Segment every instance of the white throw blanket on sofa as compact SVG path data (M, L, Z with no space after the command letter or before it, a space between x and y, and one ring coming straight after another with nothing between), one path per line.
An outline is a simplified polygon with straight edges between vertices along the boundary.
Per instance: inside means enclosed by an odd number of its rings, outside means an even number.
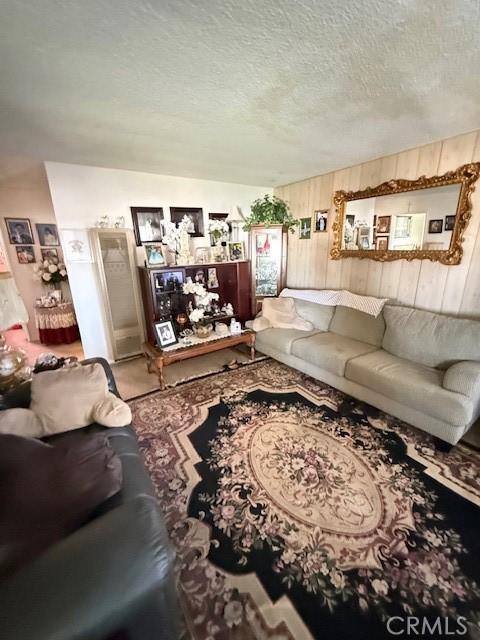
M346 290L319 290L309 289L307 290L284 288L280 294L281 297L294 298L300 299L319 304L330 306L346 306L377 317L381 312L388 299L374 297L355 294Z
M274 328L295 329L303 331L312 331L314 327L312 323L304 319L296 312L294 300L291 298L265 298L263 301L261 316L256 318L253 322L252 327L256 332L269 328Z

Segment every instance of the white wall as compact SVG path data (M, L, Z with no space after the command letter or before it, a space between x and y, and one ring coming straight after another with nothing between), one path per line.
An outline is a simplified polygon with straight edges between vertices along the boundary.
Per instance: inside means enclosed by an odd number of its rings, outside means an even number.
M167 220L170 206L203 207L206 230L209 212L229 212L234 205L240 208L245 217L250 213L250 206L253 200L273 191L270 187L251 186L95 167L46 162L45 164L56 217L59 228L92 228L101 215L124 216L127 227L132 227L130 206L162 206ZM71 264L69 270L69 280L86 357L101 356L111 359L104 317L104 309L95 264ZM194 240L194 246L209 246L209 240L208 236Z
M34 315L34 303L36 298L46 294L46 289L40 282L33 277L33 265L19 264L15 248L9 241L4 219L11 217L29 218L31 224L35 242L34 251L37 261L41 260L39 240L36 230L35 223L55 223L55 217L44 166L42 162L22 157L6 157L0 157L0 234L3 239L3 243L18 290L25 304L29 317L28 328L30 340L38 340L38 332L35 326Z

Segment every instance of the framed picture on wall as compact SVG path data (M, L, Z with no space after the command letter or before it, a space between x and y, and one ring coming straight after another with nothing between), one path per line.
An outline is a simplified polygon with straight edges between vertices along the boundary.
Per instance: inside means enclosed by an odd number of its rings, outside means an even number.
M181 222L185 215L190 221L188 229L189 234L193 237L204 237L204 229L203 210L202 208L188 207L170 207L170 213L171 221L177 224Z
M41 255L42 261L45 260L57 260L59 259L58 250L55 248L41 248L40 251L41 251Z
M443 221L444 220L440 219L429 220L428 233L433 234L435 234L442 233L443 229Z
M36 262L34 251L34 246L15 246L18 262L21 264L32 264Z
M37 223L36 225L37 233L39 238L39 242L41 246L59 246L60 244L57 228L56 224L46 223Z
M445 221L444 230L447 231L451 231L454 229L456 216L454 215L449 215L445 217Z
M388 249L388 243L389 237L387 236L376 236L375 249L378 251L387 251Z
M93 262L93 258L87 229L61 229L60 233L62 240L62 247L63 249L65 262L74 263L89 263Z
M324 210L315 210L313 215L314 219L314 232L327 232L328 210L326 209Z
M310 239L311 235L311 218L301 218L300 220L299 235L300 239Z
M156 242L161 242L163 236L162 223L164 217L162 207L134 207L130 207L136 243L138 247L145 243Z
M7 229L10 244L24 245L27 244L34 244L33 235L30 220L25 218L5 218L5 222Z
M391 216L378 216L377 220L376 231L377 234L386 234L390 233L390 230Z

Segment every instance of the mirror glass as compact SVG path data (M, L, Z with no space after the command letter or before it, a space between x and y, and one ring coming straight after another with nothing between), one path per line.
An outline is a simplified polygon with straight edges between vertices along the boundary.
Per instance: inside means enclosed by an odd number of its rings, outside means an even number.
M344 208L342 247L343 250L400 251L418 250L439 251L448 250L451 246L453 231L455 224L457 208L462 184L455 184L347 201Z

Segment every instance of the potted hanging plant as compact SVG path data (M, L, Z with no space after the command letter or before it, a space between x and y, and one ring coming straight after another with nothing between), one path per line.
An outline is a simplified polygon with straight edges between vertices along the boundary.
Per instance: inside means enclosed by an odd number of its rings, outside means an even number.
M283 224L290 232L295 233L295 227L299 226L300 221L294 218L291 213L287 202L273 195L266 194L265 196L254 201L251 207L251 214L247 219L243 229L248 232L253 225L263 225L267 227L276 224Z

